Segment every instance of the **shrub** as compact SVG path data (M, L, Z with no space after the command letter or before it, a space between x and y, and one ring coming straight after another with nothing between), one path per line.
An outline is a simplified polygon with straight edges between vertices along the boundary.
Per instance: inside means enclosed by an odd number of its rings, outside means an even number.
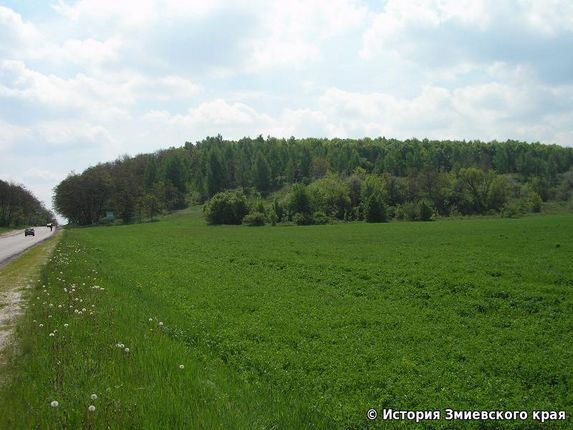
M256 211L258 212L253 212L246 215L243 219L243 224L250 226L264 226L266 221L265 216L263 213Z
M314 222L313 218L307 214L300 213L296 213L293 217L293 222L298 225L312 225Z
M420 200L417 204L417 217L416 215L417 220L422 221L430 221L434 215L434 211L432 206L431 203L426 200L422 199L424 200Z
M237 191L226 191L215 194L207 203L204 207L204 214L208 223L211 224L232 224L237 225L242 223L244 217L249 213L249 209L247 199L243 192Z
M501 212L501 216L505 218L513 218L518 217L528 212L528 203L523 198L518 200L514 200L505 205Z
M312 221L312 223L318 225L323 225L329 223L330 219L328 217L325 213L321 211L318 211L313 214Z
M541 211L542 205L542 200L541 196L537 193L536 192L532 192L529 198L529 201L532 212L536 212L537 213Z
M413 221L417 220L418 216L418 207L416 203L412 202L408 202L406 203L405 203L399 207L400 211L400 219L408 220L409 221Z
M380 193L374 193L368 197L364 205L364 217L367 222L372 223L387 222L386 206L384 202Z
M295 214L299 213L307 215L311 214L311 207L310 198L306 186L302 184L295 184L292 188L292 190L289 196L289 208L291 212Z

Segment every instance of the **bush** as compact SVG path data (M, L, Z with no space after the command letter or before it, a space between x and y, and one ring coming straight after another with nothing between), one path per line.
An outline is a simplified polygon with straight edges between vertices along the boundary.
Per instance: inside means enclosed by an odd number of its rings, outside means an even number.
M416 221L418 217L418 207L416 203L412 202L408 202L406 203L405 203L399 207L400 211L400 219L411 221Z
M430 221L434 215L434 211L432 206L431 203L426 200L420 200L417 205L417 214L416 219L420 221Z
M529 201L532 212L538 213L541 212L542 204L542 200L541 196L537 193L536 192L532 192L529 198Z
M315 222L314 221L312 217L306 214L300 213L296 213L293 217L293 222L298 225L311 225Z
M238 225L242 223L243 219L249 212L249 208L247 199L243 192L237 191L226 191L215 194L207 203L204 207L204 214L208 223L211 224L229 224Z
M528 212L528 203L522 199L514 200L505 205L501 212L501 216L505 218L515 218L520 216Z
M378 193L374 193L368 197L364 205L364 217L367 222L373 223L387 222L386 206L383 200L381 195Z
M329 218L325 213L321 211L318 211L313 214L312 221L312 223L318 225L323 225L329 223L330 219Z
M243 219L243 224L250 226L264 226L266 221L265 216L263 213L256 211L258 212L253 212L246 215Z

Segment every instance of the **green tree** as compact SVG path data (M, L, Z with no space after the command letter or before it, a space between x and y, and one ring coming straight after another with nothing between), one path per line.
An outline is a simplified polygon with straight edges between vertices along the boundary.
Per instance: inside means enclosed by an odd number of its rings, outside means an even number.
M310 199L307 188L304 184L295 184L292 188L292 190L289 196L289 209L292 215L299 213L305 215L310 215L312 211Z
M373 223L387 222L387 215L386 206L383 198L380 193L377 192L370 195L367 199L364 204L364 218L366 222Z
M215 150L212 150L209 154L208 158L207 169L207 188L208 196L211 197L225 188L225 174L219 153Z
M269 164L266 158L260 151L257 155L254 167L255 169L254 174L254 178L255 186L259 192L265 193L269 191L271 187L271 173Z
M207 203L204 207L204 213L208 223L211 224L228 224L237 225L242 223L243 219L249 212L249 207L246 196L242 192L236 191L226 191L215 194Z

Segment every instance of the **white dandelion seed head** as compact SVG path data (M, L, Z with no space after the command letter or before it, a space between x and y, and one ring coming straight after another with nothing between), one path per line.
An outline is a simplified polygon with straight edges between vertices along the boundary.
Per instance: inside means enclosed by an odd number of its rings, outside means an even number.
M65 323L64 326L65 327L67 328L69 325L68 323Z
M43 327L44 326L41 322L39 325L39 327Z
M95 407L94 405L90 405L88 408L88 411L93 412L94 412L96 408Z
M159 322L159 326L163 326L163 322Z
M55 408L59 406L59 402L55 400L53 400L50 404L51 407Z
M128 352L130 351L128 347L126 347L125 349L124 347L124 352L126 353L130 353Z
M182 364L180 364L179 367L179 369L184 369L184 365Z
M49 333L49 335L50 337L54 337L55 335L55 333L51 332L53 333Z
M93 393L95 394L93 394L89 397L93 400L97 400L98 397L97 394Z

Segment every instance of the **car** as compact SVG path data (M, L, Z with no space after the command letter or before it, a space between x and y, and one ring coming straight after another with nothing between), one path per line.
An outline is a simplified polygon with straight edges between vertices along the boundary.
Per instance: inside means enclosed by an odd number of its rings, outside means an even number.
M25 236L30 236L28 235L35 236L35 232L34 228L26 228L25 231Z

